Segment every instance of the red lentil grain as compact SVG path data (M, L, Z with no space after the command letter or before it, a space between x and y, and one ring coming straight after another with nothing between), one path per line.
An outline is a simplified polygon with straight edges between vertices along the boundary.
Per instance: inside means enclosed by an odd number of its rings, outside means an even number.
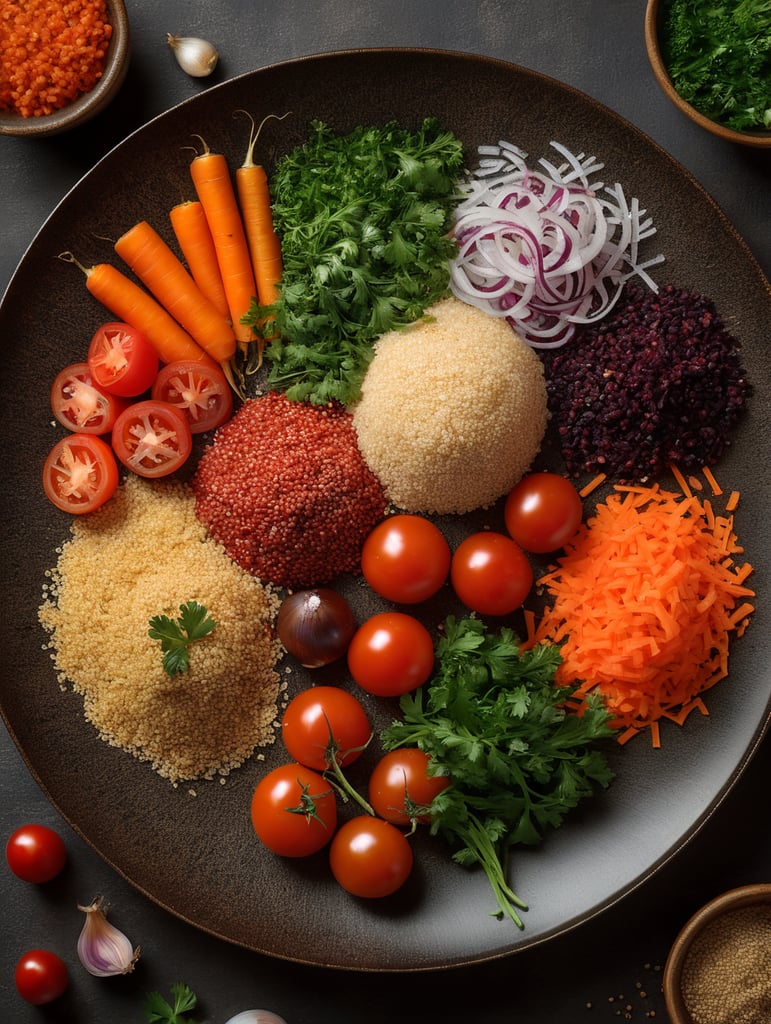
M106 53L112 33L108 18L105 0L27 0L4 0L0 14L0 109L15 112L27 118L50 114L67 105L93 88L104 71Z
M213 443L202 455L192 485L196 498L196 513L212 535L241 568L274 585L290 587L319 585L343 573L358 571L362 545L367 535L385 513L386 501L382 486L361 457L351 415L335 402L323 407L303 402L294 402L277 392L247 401L229 422L218 430Z

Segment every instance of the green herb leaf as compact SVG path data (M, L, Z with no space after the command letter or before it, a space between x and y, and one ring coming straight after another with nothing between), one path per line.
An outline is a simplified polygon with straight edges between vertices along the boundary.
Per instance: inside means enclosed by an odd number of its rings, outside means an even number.
M189 646L212 632L217 624L209 616L206 608L197 601L192 600L180 605L180 615L176 620L164 614L152 617L149 621L148 637L160 641L163 653L163 666L167 675L172 677L187 670L189 666Z
M197 1006L197 998L194 992L185 984L178 982L171 986L172 1002L171 1004L157 991L150 992L145 1000L144 1011L149 1024L197 1024L194 1020L186 1015Z
M402 717L380 735L385 749L414 744L430 755L435 770L453 781L431 804L431 832L442 834L455 849L453 858L463 865L481 864L497 897L498 912L523 927L518 911L526 907L506 882L505 863L511 846L539 844L548 828L559 827L567 813L599 786L606 787L614 776L598 743L614 735L608 711L600 696L593 694L584 700L580 715L569 704L575 688L557 685L554 678L561 659L558 646L545 644L523 651L511 628L489 632L481 620L473 617L457 621L451 617L445 622L445 634L437 646L437 672L428 685L400 699Z
M675 88L681 97L706 116L739 131L771 128L771 0L741 0L732 3L700 0L664 0L662 7L662 23L661 42L664 61Z
M324 404L333 399L347 405L359 397L361 380L372 357L372 343L384 332L418 320L432 303L448 292L449 262L457 248L446 235L450 215L458 199L457 180L463 165L462 143L433 119L426 119L417 131L408 131L391 122L381 127L360 127L344 137L335 135L326 125L313 121L308 142L280 160L271 182L274 223L282 245L283 272L279 300L270 308L254 304L243 320L259 331L269 330L272 342L264 351L271 364L269 382L295 399Z

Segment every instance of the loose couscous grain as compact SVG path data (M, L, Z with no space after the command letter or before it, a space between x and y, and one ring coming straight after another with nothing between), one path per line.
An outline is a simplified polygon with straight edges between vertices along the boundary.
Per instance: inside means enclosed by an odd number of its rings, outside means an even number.
M540 357L504 323L454 298L445 298L427 310L427 320L380 337L363 382L361 399L353 409L353 420L363 458L382 483L392 504L411 512L461 514L490 504L509 491L529 468L538 452L547 426L547 399Z
M87 517L76 517L50 576L39 613L61 686L83 696L85 716L103 740L151 763L153 769L173 782L222 776L243 763L257 748L273 743L281 683L275 667L281 651L271 629L280 602L272 590L239 568L209 536L195 514L195 500L188 486L178 482L151 482L130 476L109 503ZM148 637L149 618L162 613L177 618L180 605L190 599L203 604L217 625L212 633L190 646L190 669L170 679L163 670L160 644Z
M0 10L0 109L17 112L26 118L47 115L65 106L92 89L102 75L112 30L108 17L105 0L67 0L63 3L56 0L4 0Z

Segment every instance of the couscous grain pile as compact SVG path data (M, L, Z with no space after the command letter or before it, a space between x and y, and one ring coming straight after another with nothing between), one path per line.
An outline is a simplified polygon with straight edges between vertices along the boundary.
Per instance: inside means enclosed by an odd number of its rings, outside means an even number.
M223 776L244 762L258 747L273 743L281 683L275 666L281 651L271 628L280 602L272 590L238 567L208 535L195 514L195 500L188 486L179 482L151 482L130 476L107 505L86 517L76 517L49 579L39 612L60 684L84 696L84 713L102 739L151 764L156 771L173 782ZM178 616L180 606L191 599L203 604L217 625L211 634L191 645L189 670L171 678L164 672L160 644L148 636L149 620L156 615Z
M382 483L391 502L406 511L442 514L462 514L490 504L508 492L529 468L539 450L547 426L547 398L541 362L536 354L508 325L454 298L445 298L427 310L427 318L410 327L388 333L379 339L362 385L362 397L353 409L353 420L363 458Z

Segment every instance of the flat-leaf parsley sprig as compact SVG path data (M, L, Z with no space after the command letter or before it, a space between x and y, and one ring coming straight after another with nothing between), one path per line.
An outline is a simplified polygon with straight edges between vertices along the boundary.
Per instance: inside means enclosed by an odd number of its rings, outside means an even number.
M188 1014L197 1006L197 997L187 984L179 982L171 986L172 1003L169 1003L157 990L149 993L145 1002L144 1010L148 1024L197 1024Z
M210 616L205 606L194 599L180 605L180 615L176 620L164 614L154 616L149 621L148 637L160 641L163 658L163 666L167 675L172 677L187 670L189 666L189 648L192 643L208 635L214 630L216 623Z
M416 745L431 757L433 772L449 776L452 784L435 798L431 806L431 833L442 835L455 848L454 859L464 865L480 864L497 895L497 916L507 916L523 928L519 911L528 908L507 883L506 862L509 849L517 844L532 845L540 842L547 828L559 826L568 812L598 787L608 787L614 775L598 743L615 735L604 701L598 695L584 700L579 713L569 706L574 687L557 685L554 677L561 658L557 645L544 644L523 650L511 628L489 631L481 620L472 617L458 621L449 616L437 648L437 672L428 685L400 699L403 720L392 723L381 735L385 749Z

